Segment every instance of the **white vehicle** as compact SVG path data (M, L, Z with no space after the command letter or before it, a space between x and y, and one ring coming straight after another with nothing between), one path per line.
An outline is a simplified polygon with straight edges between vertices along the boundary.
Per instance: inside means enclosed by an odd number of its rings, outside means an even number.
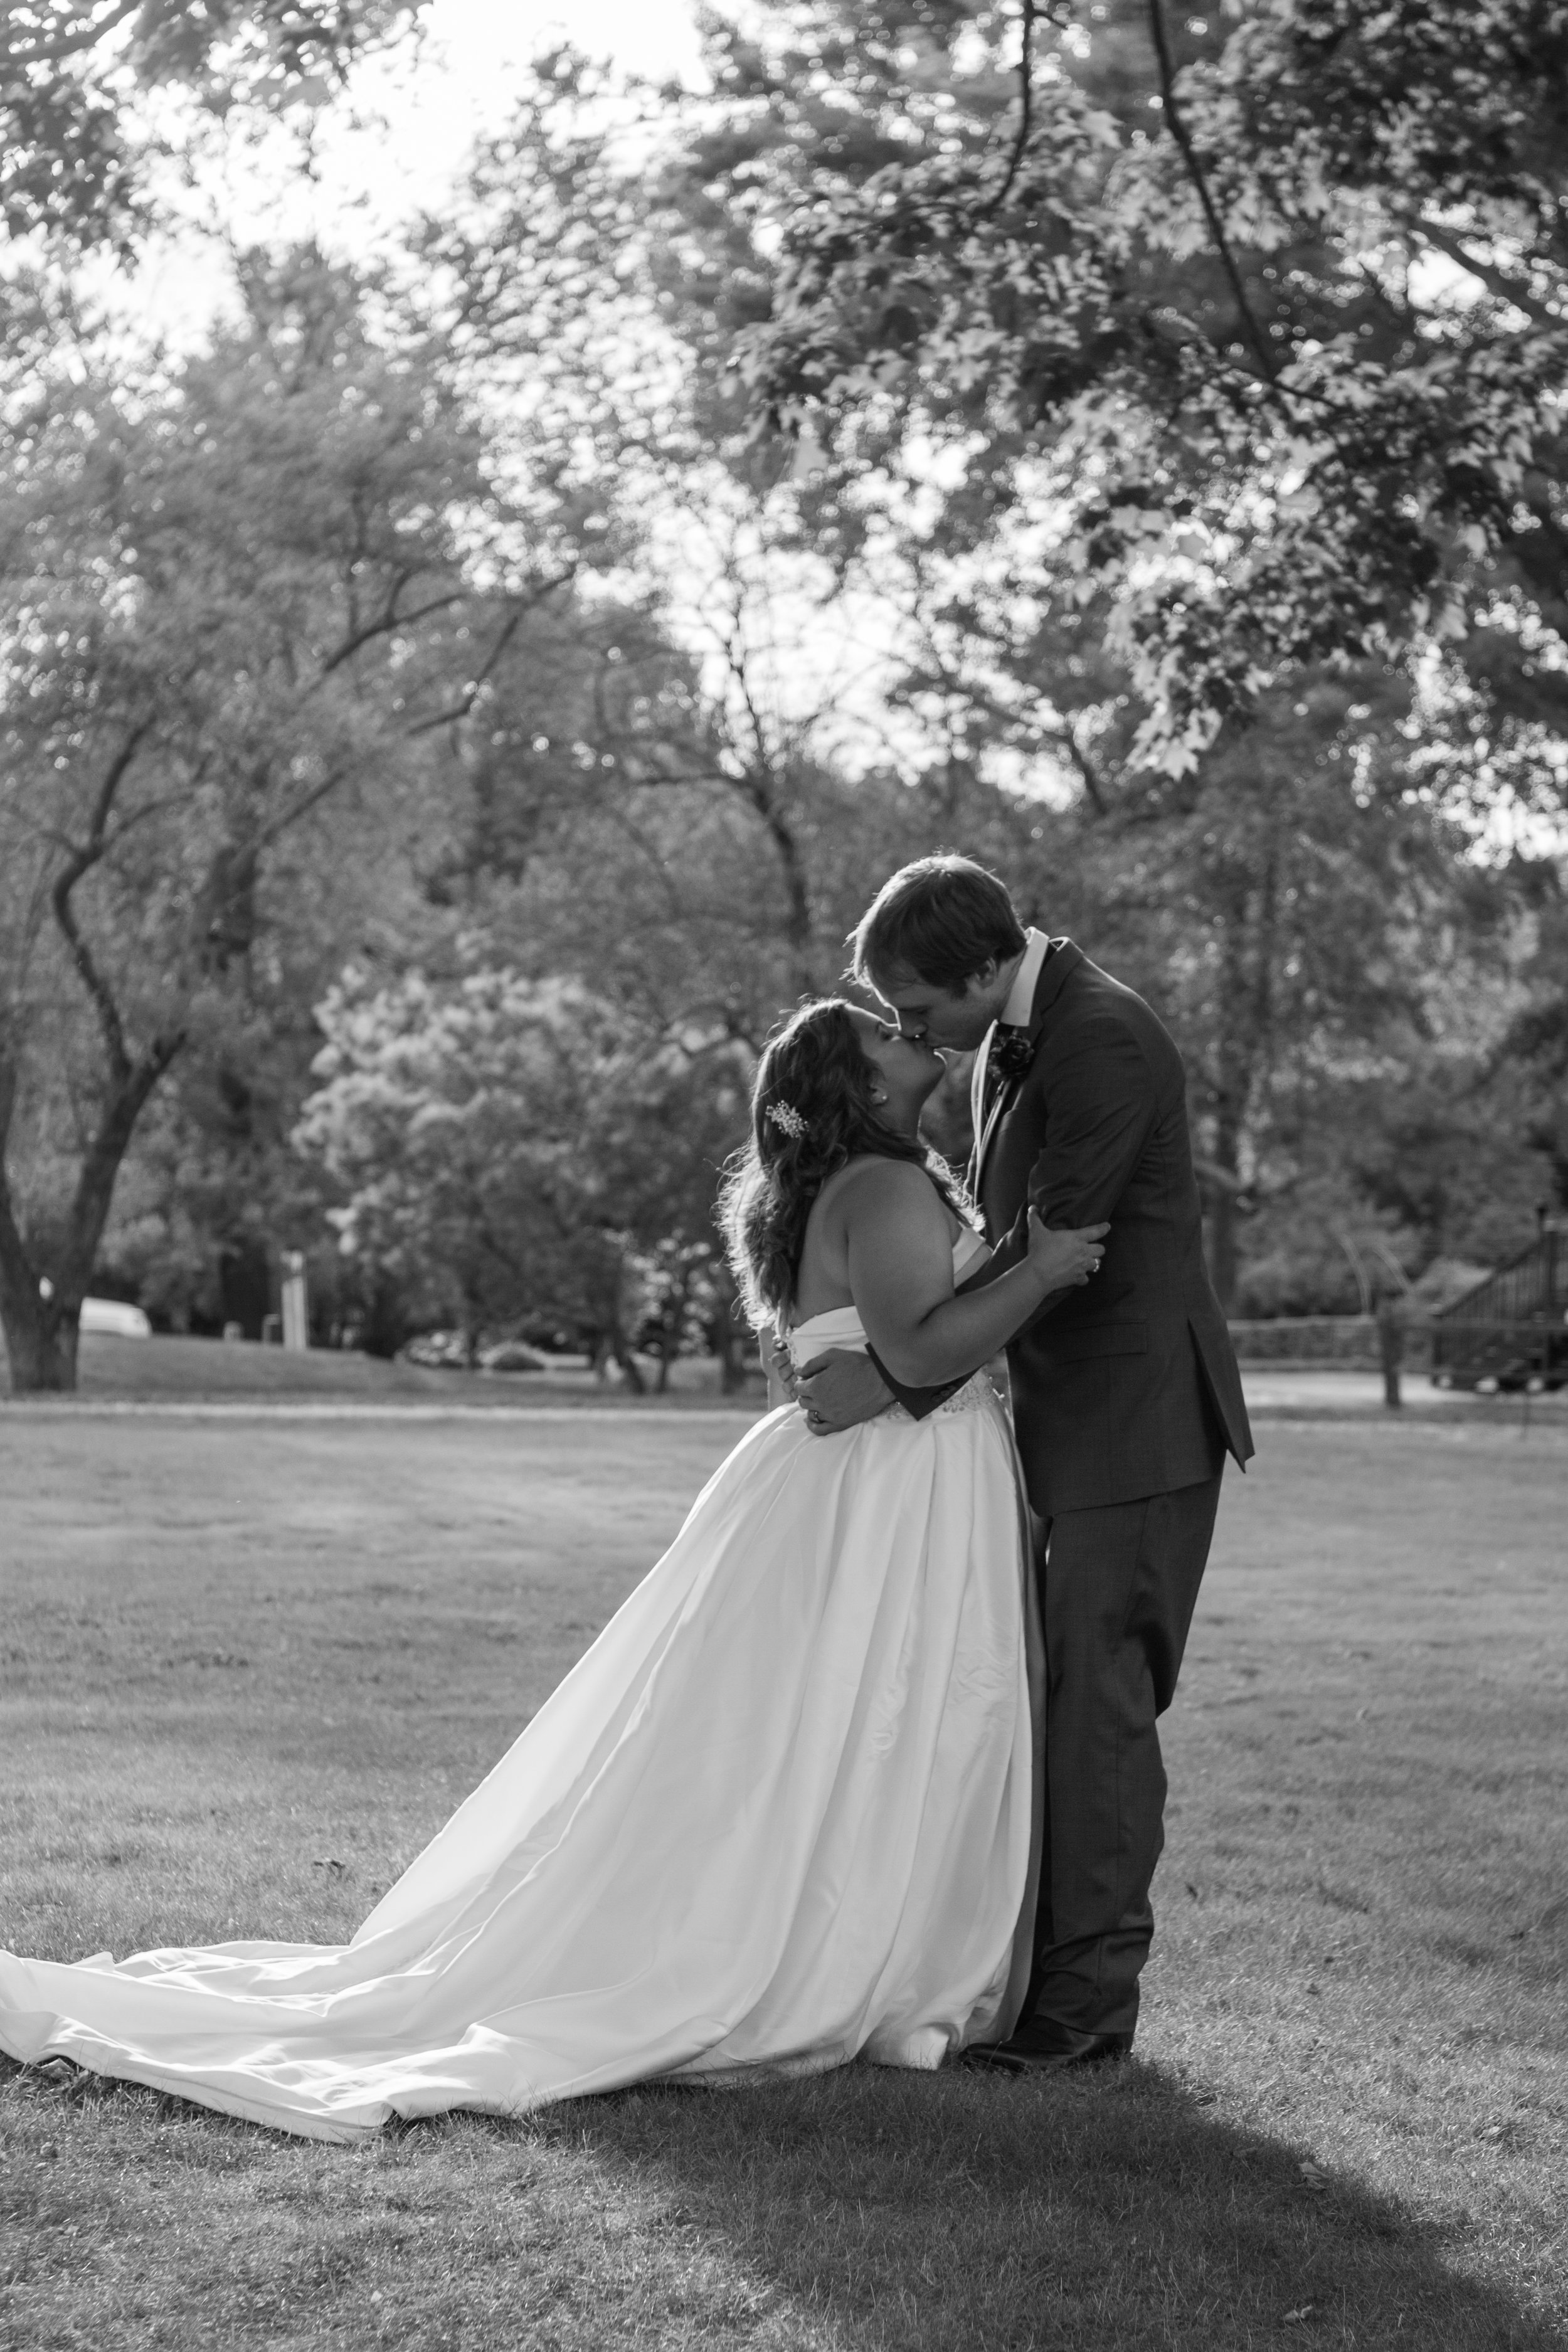
M151 1323L145 1312L139 1307L121 1301L88 1297L82 1301L79 1328L82 1334L106 1335L135 1339L147 1339L153 1335Z

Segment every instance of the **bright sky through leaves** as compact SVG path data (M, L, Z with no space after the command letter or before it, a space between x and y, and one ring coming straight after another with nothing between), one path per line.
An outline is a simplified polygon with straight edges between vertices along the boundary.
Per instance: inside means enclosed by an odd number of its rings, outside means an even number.
M590 13L552 0L428 0L421 46L368 60L354 76L349 102L329 108L317 127L313 175L301 174L298 148L276 131L249 154L237 145L202 165L179 207L194 222L223 228L240 246L316 233L327 248L348 256L373 250L382 237L421 207L438 212L479 135L500 127L517 100L532 58L568 40L631 76L690 82L701 79L698 40L690 0L598 0ZM135 316L184 347L200 341L207 321L232 285L224 257L195 237L153 242L133 283ZM105 264L84 273L117 310L127 291L119 271Z

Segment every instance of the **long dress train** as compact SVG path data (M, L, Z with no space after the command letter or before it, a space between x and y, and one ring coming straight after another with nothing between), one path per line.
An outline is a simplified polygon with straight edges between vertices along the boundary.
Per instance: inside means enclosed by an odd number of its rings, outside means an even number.
M836 1438L813 1439L792 1407L757 1423L708 1481L673 1544L498 1764L342 1948L246 1941L57 1965L0 1953L0 2047L26 2062L54 2054L304 2136L345 2142L401 2116L462 2108L504 2113L640 2080L823 2070L858 2056L919 2068L1011 2026L1028 1966L1033 1749L1026 1638L1026 1543L1010 1430L995 1393L982 1375L921 1424L897 1412ZM797 1327L795 1359L865 1339L847 1311Z

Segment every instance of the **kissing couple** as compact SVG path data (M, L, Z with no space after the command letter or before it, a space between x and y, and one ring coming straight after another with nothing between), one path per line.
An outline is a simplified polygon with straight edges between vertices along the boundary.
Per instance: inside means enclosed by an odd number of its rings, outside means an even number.
M784 1352L795 1394L752 1426L701 1490L675 1541L489 1775L342 1948L248 1941L58 1964L0 1954L0 2047L24 2062L56 2055L305 2137L346 2142L402 2118L461 2108L504 2114L640 2081L715 2082L823 2071L857 2059L929 2070L959 2054L1016 2072L1101 2061L1131 2048L1166 1790L1155 1720L1171 1700L1216 1514L1224 1457L1252 1452L1235 1358L1204 1264L1180 1055L1151 1009L1067 940L1024 929L1001 882L963 857L912 864L887 883L855 932L855 974L881 1013L837 998L804 1005L770 1038L755 1074L751 1142L726 1181L722 1208L733 1265L755 1321ZM967 1189L918 1135L946 1050L974 1049L974 1145ZM985 1368L1006 1349L1012 1416Z

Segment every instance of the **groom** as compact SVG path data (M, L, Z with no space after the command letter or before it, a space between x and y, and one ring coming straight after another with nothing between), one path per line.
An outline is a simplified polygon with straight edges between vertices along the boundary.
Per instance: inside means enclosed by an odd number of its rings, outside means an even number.
M1015 1423L1030 1501L1043 1531L1038 1567L1047 1664L1046 1783L1033 1972L1020 2021L1010 2042L973 2054L1022 2072L1120 2055L1131 2046L1152 1923L1149 1887L1162 1845L1165 1787L1155 1718L1170 1705L1214 1527L1226 1452L1243 1466L1253 1450L1234 1353L1204 1262L1181 1056L1152 1010L1070 942L1023 929L1003 884L967 858L943 855L910 864L887 882L854 933L855 970L912 1034L955 1053L974 1049L972 1186L997 1255L978 1280L991 1278L1025 1250L1029 1203L1050 1227L1110 1221L1104 1261L1094 1283L1055 1295L1008 1348ZM907 1390L865 1356L832 1355L799 1388L816 1429L843 1430L900 1401L919 1418L949 1391Z

